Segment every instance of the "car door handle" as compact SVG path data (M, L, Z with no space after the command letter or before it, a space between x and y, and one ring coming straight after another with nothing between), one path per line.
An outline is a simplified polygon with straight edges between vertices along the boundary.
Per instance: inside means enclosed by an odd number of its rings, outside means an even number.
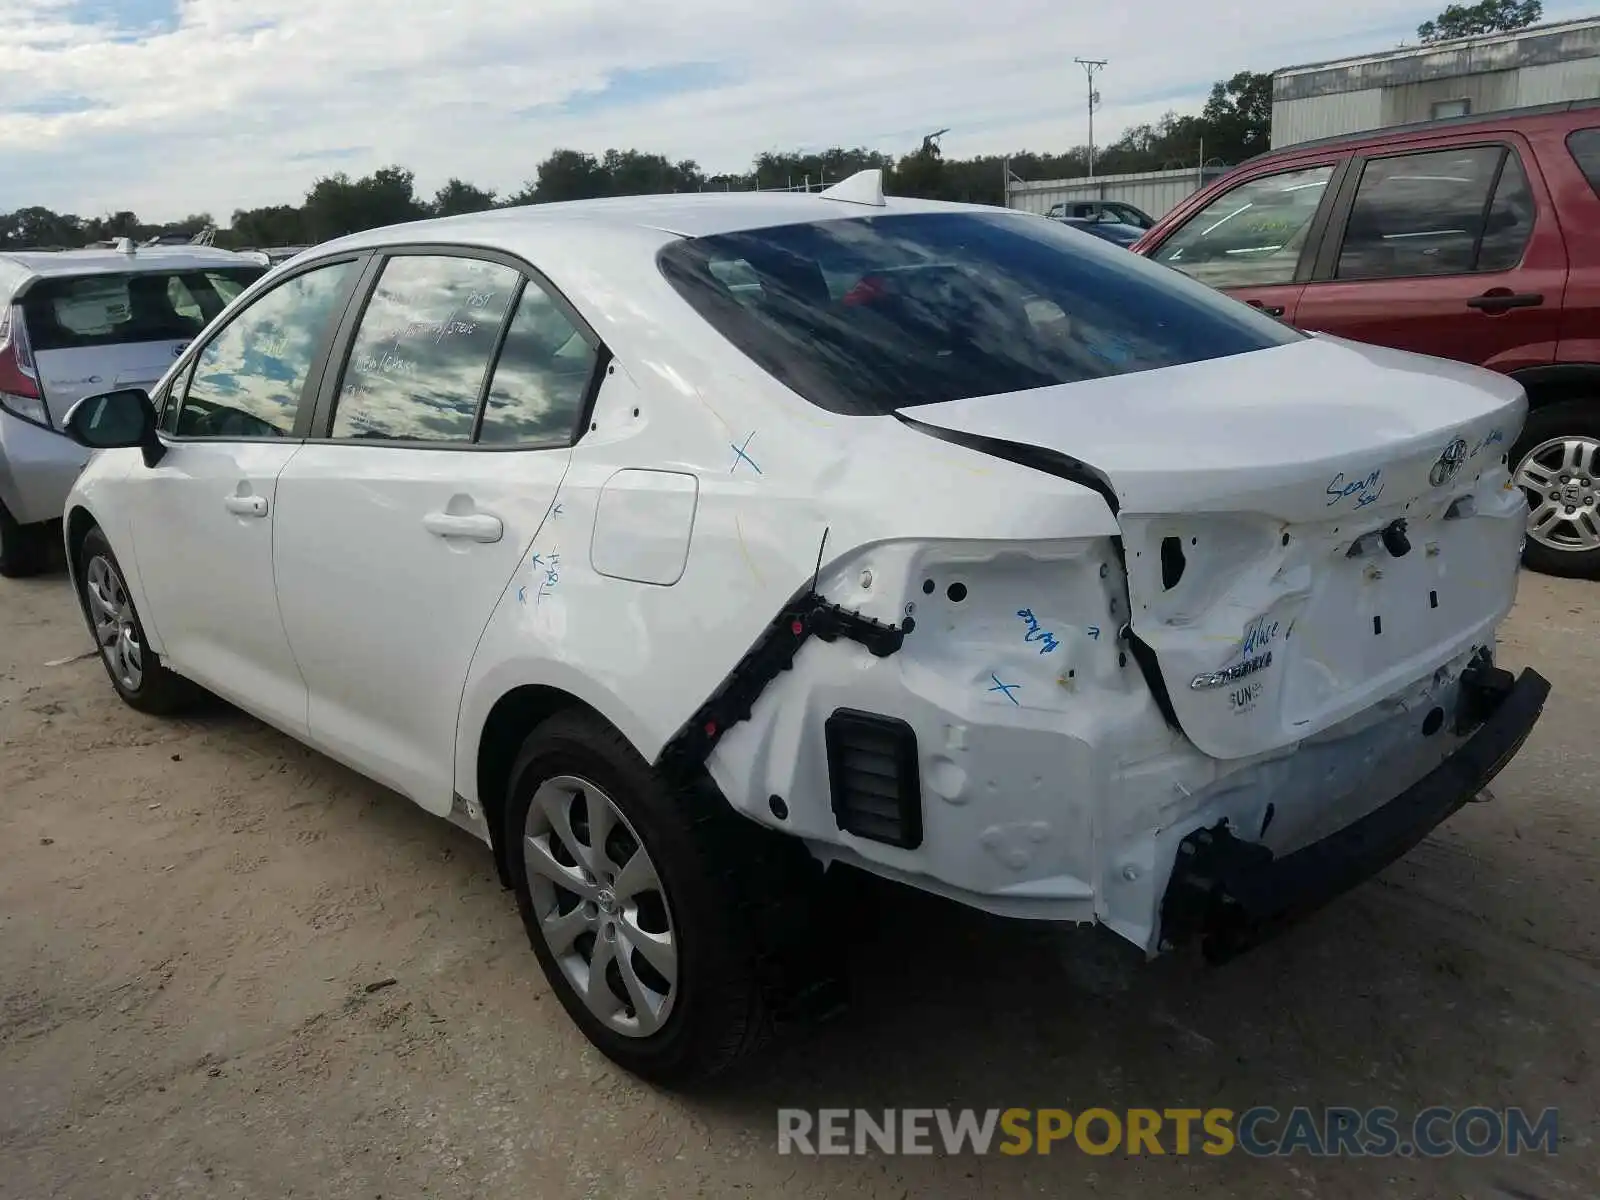
M1494 290L1466 301L1466 306L1490 313L1499 312L1515 308L1539 307L1544 303L1544 295L1535 293L1512 293L1508 290Z
M239 516L264 518L268 512L268 502L264 497L253 495L229 495L224 498L224 505L228 511Z
M424 515L423 526L431 534L445 539L458 538L484 543L498 542L503 534L503 522L497 517L485 513L458 515L441 512L435 512Z
M1254 307L1272 317L1281 317L1285 314L1286 310L1285 306L1279 305L1268 305L1261 301L1257 300L1250 300L1246 302L1251 306Z

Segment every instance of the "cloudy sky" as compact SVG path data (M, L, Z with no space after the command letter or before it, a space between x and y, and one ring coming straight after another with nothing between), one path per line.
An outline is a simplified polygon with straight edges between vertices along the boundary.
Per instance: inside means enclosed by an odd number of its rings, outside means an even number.
M427 194L453 174L502 191L516 189L553 147L634 147L697 160L709 170L741 169L761 150L856 145L903 153L930 130L949 125L946 153L1063 148L1085 140L1084 80L1073 56L1104 58L1099 136L1199 103L1217 77L1393 47L1444 4L1386 0L1138 0L1093 4L1078 0L490 0L0 0L0 212L33 203L86 215L133 207L146 221L300 200L313 179L340 169L357 175L393 161L412 167ZM1592 5L1546 0L1546 20L1580 16Z

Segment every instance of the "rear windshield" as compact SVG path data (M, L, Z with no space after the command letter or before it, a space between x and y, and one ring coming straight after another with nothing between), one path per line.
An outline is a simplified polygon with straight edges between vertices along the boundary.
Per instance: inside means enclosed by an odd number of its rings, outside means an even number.
M660 252L661 269L677 291L728 340L799 395L840 414L884 414L903 407L1024 390L1235 355L1297 340L1303 335L1178 273L1054 221L1018 214L957 212L871 217L784 226L677 241Z
M41 279L27 293L23 302L30 341L35 352L153 341L193 339L221 309L264 271L259 266L165 272L148 272Z

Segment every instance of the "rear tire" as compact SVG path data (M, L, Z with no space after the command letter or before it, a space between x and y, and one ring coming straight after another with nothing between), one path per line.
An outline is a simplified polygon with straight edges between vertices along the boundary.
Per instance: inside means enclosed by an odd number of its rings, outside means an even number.
M1552 404L1530 411L1523 433L1508 455L1515 481L1529 497L1530 516L1523 561L1528 568L1552 576L1591 579L1600 578L1600 474L1600 413L1600 400L1577 399Z
M34 576L44 571L48 565L50 545L49 540L50 522L24 526L18 523L4 505L0 503L0 577L17 578Z
M150 650L143 626L127 588L123 572L100 527L92 527L85 536L77 554L76 575L81 600L104 665L119 696L134 709L156 715L169 715L189 706L201 693L196 685L165 667L158 654Z
M502 833L509 872L530 942L553 989L572 1020L604 1055L630 1072L659 1084L686 1084L711 1076L765 1042L770 1024L759 976L757 939L735 878L742 824L753 834L777 838L735 815L721 799L677 792L613 729L592 715L568 711L550 718L530 733L512 770Z

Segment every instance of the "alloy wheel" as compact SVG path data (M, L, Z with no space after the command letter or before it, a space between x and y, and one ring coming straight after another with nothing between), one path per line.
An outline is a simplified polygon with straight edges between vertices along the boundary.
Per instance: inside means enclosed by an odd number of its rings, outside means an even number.
M128 691L138 691L143 679L143 651L134 617L134 611L124 583L114 564L104 556L96 555L89 560L85 573L85 589L96 638L101 653L113 677Z
M609 1029L628 1037L647 1037L657 1032L670 1016L678 984L678 946L666 897L653 861L630 822L602 788L575 776L558 776L542 782L532 798L524 826L523 849L534 915L540 933L556 962L589 1011Z
M1514 482L1525 491L1530 505L1527 535L1542 545L1556 551L1576 552L1600 549L1600 476L1596 472L1600 465L1600 441L1580 435L1549 439L1532 448L1515 470Z

